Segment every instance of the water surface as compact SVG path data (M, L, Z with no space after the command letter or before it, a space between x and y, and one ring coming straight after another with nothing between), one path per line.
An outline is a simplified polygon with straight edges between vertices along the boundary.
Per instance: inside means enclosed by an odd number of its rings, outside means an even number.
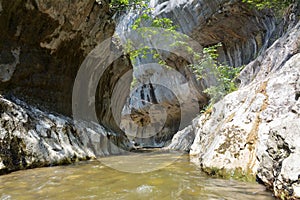
M225 180L208 177L202 172L194 164L190 163L187 155L182 155L175 162L158 170L146 173L133 173L123 172L110 168L98 161L83 162L67 166L61 166L20 171L6 175L0 176L0 199L18 199L22 200L37 199L105 199L122 199L126 200L145 199L158 199L162 200L175 199L199 199L204 200L208 199L229 200L234 199L253 200L272 200L272 193L265 191L264 186L258 184L241 182L233 180ZM104 158L117 165L129 168L137 168L145 165L145 154L137 154L132 160L132 156L117 156ZM165 160L166 156L170 157L175 155L163 153L155 157L156 161L160 159ZM124 158L129 162L124 164Z

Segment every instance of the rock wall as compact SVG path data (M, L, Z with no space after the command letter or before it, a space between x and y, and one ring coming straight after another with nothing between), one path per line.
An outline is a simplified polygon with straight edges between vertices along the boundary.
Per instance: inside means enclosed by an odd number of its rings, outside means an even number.
M113 35L115 27L115 22L111 19L113 14L110 9L107 1L101 1L100 5L93 0L83 1L37 1L33 0L23 1L17 1L1 0L0 29L0 73L0 92L8 97L11 95L19 98L42 109L70 116L72 115L72 96L73 86L78 70L85 58L95 46ZM109 67L108 71L100 82L100 86L97 95L97 109L98 121L110 129L122 134L112 117L110 106L107 102L111 99L109 95L113 91L116 80L120 77L127 71L131 69L131 65L126 57L121 56ZM124 85L124 90L129 90L130 84ZM117 45L111 43L112 48ZM121 113L122 108L117 112Z
M300 198L299 185L299 150L299 100L300 26L298 14L290 15L288 21L294 21L288 28L288 32L275 42L268 50L263 52L274 39L269 40L273 32L279 37L287 30L276 30L274 19L268 11L259 12L248 8L239 1L220 0L174 1L150 1L157 15L170 17L180 28L182 32L189 35L203 47L220 42L224 45L219 51L222 60L233 66L239 66L247 63L259 55L254 61L250 63L240 75L241 87L238 91L228 95L209 110L194 121L192 125L177 134L168 148L187 151L191 149L192 159L208 172L216 173L216 169L222 169L229 173L240 173L252 176L256 174L259 179L275 192L276 196L290 198ZM130 144L119 128L120 121L113 119L111 96L118 80L132 67L127 57L121 57L106 70L97 88L96 97L97 118L104 126L80 123L77 127L71 119L60 115L42 111L15 98L16 96L40 108L70 116L72 112L72 90L74 81L79 68L86 55L99 43L112 36L115 26L106 0L97 5L94 0L84 1L29 0L25 1L0 0L0 92L14 101L0 97L0 173L34 167L65 163L80 159L87 159L98 156L118 153L122 151L111 143L130 148ZM149 83L139 89L134 96L139 100L169 106L172 111L166 124L172 129L178 120L178 105L170 92L159 89L154 94ZM191 80L195 78L184 67L187 63L171 56L168 61L172 67ZM127 115L143 124L150 118L141 120L140 112L131 113ZM156 81L162 77L141 71L147 78L146 82ZM120 95L121 103L117 104L119 119L121 114L121 104L125 99L125 95ZM202 94L198 106L209 100ZM184 93L185 82L180 82L178 88ZM140 103L137 110L142 110L141 105L149 108L149 105ZM124 84L123 91L129 91L129 84ZM116 48L116 44L110 43L109 48ZM173 132L166 132L169 140ZM180 80L172 79L171 84ZM164 140L165 135L159 135ZM106 127L114 132L107 131Z
M77 128L69 117L72 117L72 98L73 86L79 69L86 56L100 43L112 36L116 25L112 19L113 14L109 8L108 0L97 4L95 0L63 1L52 1L36 0L18 1L0 0L0 92L5 98L1 97L1 108L0 169L1 173L39 166L45 166L110 154L121 153L118 149L107 143L112 142L124 149L130 148L128 141L113 118L110 102L112 92L117 80L132 67L127 57L121 56L107 68L106 72L98 84L97 91L94 95L97 103L96 107L97 119L93 121L102 125L87 123ZM23 105L11 103L17 98L27 103ZM130 83L123 85L124 94L129 91ZM109 48L117 48L118 45L110 41ZM121 113L123 104L120 100L121 107L114 113ZM28 106L32 105L39 109Z
M223 0L217 1L203 0L195 1L181 0L175 1L171 0L167 1L152 0L151 4L155 9L154 14L172 19L181 32L190 36L204 47L222 42L223 47L219 49L220 60L226 62L231 66L238 67L247 64L259 54L259 52L265 48L275 28L275 19L269 11L258 11L250 8L245 4L238 0Z
M208 99L202 92L203 88L197 86L196 78L192 75L190 70L188 70L186 66L179 69L181 72L185 71L187 76L184 76L176 70L170 69L153 64L149 65L145 65L142 67L142 71L149 71L145 74L143 73L139 74L144 77L139 77L139 84L133 89L126 105L123 110L122 115L121 126L139 146L150 147L161 147L170 141L175 133L190 124L191 120L198 114L200 110L199 108L207 103Z
M298 21L297 25L291 29L274 43L268 50L248 65L245 68L240 77L242 84L238 91L232 93L226 96L209 110L206 111L201 117L197 118L194 127L196 136L190 152L193 162L197 163L204 171L224 174L224 171L232 175L242 171L243 176L254 175L271 189L274 191L276 196L285 199L291 199L300 198L299 189L300 166L299 161L299 139L300 135L299 128L300 124L299 117L299 109L300 45L300 22Z
M230 1L226 0L218 1L205 0L191 1L182 0L178 1L170 0L166 0L162 1L152 0L149 6L154 8L153 16L166 17L172 20L180 32L190 36L193 41L203 47L219 43L223 44L222 48L217 49L220 55L219 59L235 67L248 63L269 45L269 41L275 29L275 20L270 11L259 11L250 8L240 1ZM149 146L161 146L171 139L175 132L182 129L178 126L182 121L181 113L184 108L180 108L178 101L178 96L170 93L169 88L160 86L171 84L173 88L180 90L183 96L188 96L184 88L188 82L192 82L198 92L194 96L194 100L198 103L198 107L191 109L191 114L194 118L202 108L208 104L209 97L203 92L214 80L199 82L189 66L190 62L177 55L163 52L161 57L165 58L167 65L179 72L185 77L186 81L183 81L179 78L170 74L169 70L151 69L147 67L147 63L156 62L155 60L140 58L133 68L137 86L132 92L132 96L127 102L126 112L124 112L122 126L131 134L135 135L135 139L139 144ZM165 125L163 128L156 130L157 134L147 129L149 123L149 109L151 104L156 104L163 105L165 110L167 110L167 119L163 121ZM130 12L125 16L121 17L116 30L121 33L125 30L128 31L130 25L137 14ZM191 120L184 125L189 125ZM151 137L146 135L151 133ZM139 123L142 121L147 123Z
M76 161L94 159L100 156L104 156L123 153L124 150L114 145L131 147L130 143L126 138L120 139L119 137L115 137L115 133L107 131L104 127L95 123L86 125L86 122L75 122L70 118L60 115L51 114L40 110L17 99L13 101L8 100L0 96L0 174L2 174L17 170L38 167L68 164ZM122 144L118 144L121 140Z

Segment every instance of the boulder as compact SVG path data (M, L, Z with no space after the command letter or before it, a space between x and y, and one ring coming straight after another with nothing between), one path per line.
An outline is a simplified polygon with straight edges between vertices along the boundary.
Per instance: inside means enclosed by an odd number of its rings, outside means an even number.
M278 197L290 199L299 198L299 188L300 166L298 162L299 158L299 150L300 146L299 141L300 134L299 129L300 125L299 116L299 101L300 53L300 21L296 25L280 38L264 53L248 65L245 68L240 77L242 85L238 90L226 96L198 119L197 127L194 127L196 136L190 152L193 161L202 167L206 171L217 168L226 171L230 174L234 174L238 170L242 170L243 175L251 175L255 176L271 189Z
M94 159L98 157L116 154L120 154L125 152L126 148L122 149L121 146L130 148L132 146L126 138L121 139L112 132L107 131L104 127L98 124L85 124L88 122L74 122L71 118L56 114L52 114L38 109L23 102L18 99L12 101L0 96L0 174L2 174L17 170L31 168L57 165L68 164L76 161Z

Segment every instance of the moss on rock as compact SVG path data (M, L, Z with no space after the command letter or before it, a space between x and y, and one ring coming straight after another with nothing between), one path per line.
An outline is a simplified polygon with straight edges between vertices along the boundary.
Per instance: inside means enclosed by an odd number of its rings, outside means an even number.
M222 169L215 167L206 167L201 169L209 175L213 177L220 178L228 179L232 179L247 182L256 182L256 176L257 175L253 174L252 170L248 169L249 170L245 171L241 168L231 169L220 168Z

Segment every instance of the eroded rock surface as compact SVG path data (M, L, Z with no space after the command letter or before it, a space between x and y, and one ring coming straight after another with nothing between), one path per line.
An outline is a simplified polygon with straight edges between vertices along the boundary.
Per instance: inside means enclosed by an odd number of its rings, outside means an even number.
M288 31L285 35L276 41L268 50L247 66L241 75L242 86L239 90L226 96L198 119L198 127L194 127L196 132L196 137L191 149L192 161L196 162L205 170L214 168L227 170L230 173L242 169L244 174L257 174L257 177L265 184L274 191L276 196L288 198L300 198L299 193L300 170L299 155L299 129L300 123L299 118L300 52L300 22L296 26Z
M167 69L163 67L152 64L152 66L143 66L144 70L148 70L148 75L144 74L144 79L132 92L130 98L123 110L122 117L121 126L129 137L133 138L135 142L141 146L152 147L150 146L160 147L164 146L166 142L170 141L174 133L188 125L193 118L200 112L198 99L204 99L202 103L206 102L205 96L202 96L191 80L188 80L176 70Z
M189 152L194 141L195 137L194 125L189 125L189 126L180 131L177 132L173 137L171 142L165 147L163 148L168 149L176 150L180 151Z
M256 56L268 46L270 38L275 29L275 20L269 11L259 11L250 8L239 1L208 1L204 0L196 1L160 1L154 0L150 2L150 7L154 7L154 16L166 17L172 19L179 31L191 37L195 43L204 47L222 42L223 47L218 49L220 56L220 60L237 67L248 63ZM173 90L179 89L184 96L190 96L184 87L192 82L198 92L193 100L198 103L198 108L192 108L195 112L193 117L208 103L209 97L202 92L212 84L207 80L202 82L198 81L189 66L189 62L181 58L182 55L174 55L170 52L165 58L167 65L174 69L183 75L186 81L182 81L180 78L173 76L166 70L149 69L146 65L151 62L151 59L140 59L134 67L134 74L138 87L134 89L131 99L127 101L126 113L124 111L123 124L130 134L136 136L135 140L140 144L144 144L150 146L164 145L174 134L178 130L183 129L173 125L182 123L183 119L179 114L186 108L181 108L178 102L178 95L174 94L170 94L169 88L160 86L171 84ZM149 121L149 107L153 104L163 105L165 110L167 110L167 118L165 121L165 125L162 129L158 129L157 134L147 130L148 123L140 123ZM127 30L135 17L133 13L129 13L127 17L122 17L117 27L117 31L121 32ZM148 132L152 133L151 137L145 136ZM190 122L184 124L189 126ZM151 47L151 43L147 46Z
M267 44L275 28L275 21L271 14L267 11L261 12L251 8L237 0L230 1L226 0L213 1L207 0L194 1L184 0L172 0L164 1L154 0L150 3L155 9L155 15L160 15L172 19L182 33L189 35L203 46L213 45L220 42L224 45L219 51L221 60L225 61L231 66L237 67L250 62Z
M96 157L122 153L125 151L113 144L121 140L116 140L115 133L107 131L105 128L97 124L88 125L84 122L74 124L73 120L67 117L52 114L44 112L17 99L13 102L6 99L0 96L0 174L22 169L70 163L81 160L95 159ZM126 146L130 147L130 143L124 138L118 146Z
M229 172L237 170L243 174L257 175L259 179L275 191L275 195L293 198L300 198L299 183L299 103L300 94L299 71L300 23L291 29L265 52L247 66L240 76L241 89L227 96L195 121L193 125L176 134L168 148L187 151L191 150L193 161L199 164L204 169L223 169ZM71 97L74 80L84 57L99 43L113 35L114 25L107 1L101 1L100 5L93 0L63 1L50 0L32 1L20 1L0 0L0 89L1 93L12 94L40 107L70 116L72 109ZM95 104L99 121L106 127L121 134L117 135L95 124L76 126L69 118L39 110L16 99L15 102L0 97L0 169L1 173L27 168L72 162L74 160L85 159L122 152L109 142L111 141L119 146L131 147L119 128L119 121L115 122L111 107L115 106L119 109L118 120L121 113L121 104L124 99L123 92L117 105L110 101L117 81L132 68L126 57L121 57L106 70L97 88ZM269 40L275 28L274 19L268 12L259 12L248 8L239 1L218 0L178 1L152 1L156 14L172 18L185 34L190 35L203 46L223 42L223 48L219 49L221 59L234 66L239 66L248 63L270 44ZM177 82L179 91L185 94L186 82L175 78L169 80L160 74L141 70L136 76L144 80L134 96L139 100L133 102L138 102L134 113L135 105L132 104L127 116L143 124L148 124L150 104L164 105L167 110L170 105L172 111L164 129L167 134L156 135L149 140L149 146L153 145L157 137L161 137L159 142L171 139L172 132L179 119L178 103L171 92L157 87L151 89L151 84L160 80L173 85ZM190 80L194 79L192 73L184 68L188 63L170 56L166 62ZM290 28L296 23L300 16L290 15L292 22ZM202 94L199 105L207 103L208 99ZM129 90L129 85L125 84L121 87L124 92ZM106 48L117 48L112 42ZM282 30L277 33L279 37L286 30ZM171 77L166 71L162 73ZM140 103L145 100L150 103ZM154 116L157 110L153 109Z
M112 19L113 14L110 9L107 1L102 1L100 5L94 0L80 1L18 1L0 0L1 9L0 22L0 93L14 96L40 108L40 109L62 114L71 117L72 115L72 95L74 83L81 65L87 55L99 44L113 35L115 27L115 23ZM93 94L94 98L97 103L96 108L97 118L94 122L99 122L108 129L118 133L121 139L123 134L112 115L110 98L117 80L132 67L125 56L120 56L115 62L108 66L98 85L98 90ZM125 97L127 95L125 91L129 91L130 83L123 85ZM111 41L109 48L117 48L115 44ZM120 114L123 104L120 100L121 108L115 112ZM94 77L88 77L86 81L88 81Z
M48 1L19 1L1 0L0 31L0 70L1 74L0 79L0 89L1 93L9 93L41 108L60 113L69 116L72 114L72 94L73 86L78 70L85 58L95 46L113 35L115 26L107 0L98 5L95 0L63 1L58 1L54 0ZM105 75L105 84L106 88L100 89L101 94L114 88L114 81L110 81L122 76L123 71L130 70L131 66L125 57L120 57L118 63L113 66L111 72ZM108 110L105 116L100 113L99 116L109 127L111 119L108 107L104 101L104 98L100 98L98 106L102 109L104 108ZM121 70L115 70L117 65ZM115 130L116 126L110 128Z

